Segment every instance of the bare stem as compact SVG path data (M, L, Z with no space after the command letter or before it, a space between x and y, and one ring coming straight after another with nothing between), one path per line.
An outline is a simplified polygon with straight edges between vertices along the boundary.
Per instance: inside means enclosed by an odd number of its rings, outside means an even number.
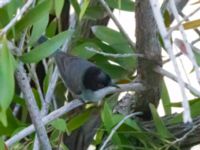
M35 0L28 0L20 10L19 8L19 10L15 17L1 30L0 35L1 36L7 33L10 28L16 24L16 22L20 20L23 15L28 9L34 1Z
M99 0L100 2L108 13L108 14L113 21L120 31L124 36L125 37L132 48L133 49L135 49L135 45L130 38L126 32L121 25L117 19L113 14L111 10L107 4L104 0Z
M24 69L22 64L19 64L19 65L16 71L15 75L21 90L26 100L26 104L33 123L36 130L37 135L40 142L40 145L42 149L51 150L51 146L47 135L45 127L43 124L41 115L36 103L35 99L30 86L29 81L27 77Z
M150 0L150 3L153 11L154 17L155 19L159 30L164 43L164 45L167 50L171 60L172 60L173 65L177 76L178 76L177 80L179 85L182 96L182 105L184 109L183 116L184 123L191 123L192 121L189 105L188 100L187 102L187 97L185 93L185 85L183 80L179 69L176 61L175 56L173 53L172 46L170 40L169 36L168 38L168 33L166 28L160 11L159 4L158 0Z

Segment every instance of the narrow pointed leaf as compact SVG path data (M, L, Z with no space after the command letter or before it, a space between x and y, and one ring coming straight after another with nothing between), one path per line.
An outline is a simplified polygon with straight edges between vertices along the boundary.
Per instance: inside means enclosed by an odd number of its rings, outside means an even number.
M71 37L72 31L73 30L69 30L64 32L58 34L58 35L55 36L51 39L47 41L42 44L41 44L29 52L24 54L20 59L25 63L35 63L43 59L44 58L49 56L59 49L62 44L66 41L66 39Z
M152 112L153 119L157 132L157 133L161 135L161 137L166 138L170 138L171 136L171 135L164 124L164 123L161 118L160 118L154 105L150 104L149 107L150 105L151 114Z
M2 39L0 42L0 112L1 116L0 117L3 124L6 125L6 111L10 104L12 100L14 93L14 68L14 59L7 46L7 42L6 39Z

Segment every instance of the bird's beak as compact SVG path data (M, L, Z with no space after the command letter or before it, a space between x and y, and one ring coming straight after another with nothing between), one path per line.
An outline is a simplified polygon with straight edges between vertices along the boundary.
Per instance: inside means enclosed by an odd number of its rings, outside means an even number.
M116 88L120 88L117 84L113 83L110 83L109 86L116 87Z

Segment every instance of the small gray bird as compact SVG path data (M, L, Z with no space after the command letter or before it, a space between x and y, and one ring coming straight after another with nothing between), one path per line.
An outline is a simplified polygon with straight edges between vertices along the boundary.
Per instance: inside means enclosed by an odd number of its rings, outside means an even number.
M58 67L58 69L62 78L63 79L65 84L71 93L74 94L80 98L85 102L98 102L100 101L99 96L95 94L95 90L96 91L105 87L112 86L118 87L114 84L113 84L109 75L104 72L94 64L88 61L78 57L70 55L60 51L59 51L54 54L54 56L55 60Z

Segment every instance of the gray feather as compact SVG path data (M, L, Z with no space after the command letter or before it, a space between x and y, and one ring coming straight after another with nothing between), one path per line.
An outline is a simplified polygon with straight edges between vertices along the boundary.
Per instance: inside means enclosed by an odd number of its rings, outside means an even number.
M95 65L83 59L74 56L68 55L70 54L66 54L63 52L57 52L54 57L55 57L56 63L57 65L62 78L64 81L66 85L69 89L72 92L77 95L80 95L82 90L84 89L82 81L83 76L86 69L92 66L94 66Z

